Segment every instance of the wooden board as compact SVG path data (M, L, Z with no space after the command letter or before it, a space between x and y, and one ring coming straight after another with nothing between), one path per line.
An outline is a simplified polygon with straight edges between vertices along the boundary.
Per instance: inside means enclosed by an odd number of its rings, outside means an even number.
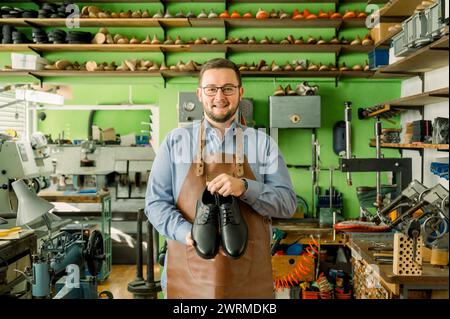
M400 276L422 276L422 248L423 244L421 236L418 237L416 243L408 236L401 233L395 233L394 235L393 254L394 258L393 263L393 274ZM414 244L416 247L415 257L413 253L414 248Z
M383 7L380 11L380 13L382 17L407 17L412 15L417 5L421 4L422 0L391 0L390 3Z
M431 144L417 143L411 144L391 143L381 143L381 147L386 148L410 149L429 149L444 150L448 150L450 145L446 144ZM371 142L370 145L371 147L375 147L375 142Z

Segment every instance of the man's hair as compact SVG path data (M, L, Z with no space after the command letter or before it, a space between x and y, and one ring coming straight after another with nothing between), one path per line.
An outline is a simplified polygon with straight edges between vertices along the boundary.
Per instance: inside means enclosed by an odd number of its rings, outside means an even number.
M238 82L239 86L243 85L242 84L241 77L239 69L237 65L231 61L223 58L216 58L208 61L202 65L199 75L199 85L201 85L204 72L211 69L230 69L234 71L236 75Z

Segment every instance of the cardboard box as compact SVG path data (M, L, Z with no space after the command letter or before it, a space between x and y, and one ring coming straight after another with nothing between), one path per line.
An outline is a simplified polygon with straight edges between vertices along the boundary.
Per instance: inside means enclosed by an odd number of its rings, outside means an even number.
M115 141L116 139L116 133L114 128L107 128L102 130L102 140L105 141Z
M101 131L99 127L95 125L92 125L92 139L95 140L100 141L101 139Z
M12 69L27 70L43 70L45 66L45 65L49 64L47 60L36 55L24 54L15 53L11 53Z
M376 44L382 39L386 38L390 33L389 33L388 29L392 26L394 26L398 24L399 23L383 23L385 22L377 24L374 28L372 28L370 32L371 36L375 43Z

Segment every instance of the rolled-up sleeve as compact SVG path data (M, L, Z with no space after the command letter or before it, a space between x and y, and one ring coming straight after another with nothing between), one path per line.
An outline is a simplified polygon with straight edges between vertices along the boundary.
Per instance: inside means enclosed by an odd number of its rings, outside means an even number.
M169 147L170 139L170 133L160 146L157 154L154 160L148 182L145 203L145 212L150 222L161 235L169 239L176 240L186 244L186 236L191 230L192 224L185 219L175 205L175 201L173 193L172 164Z

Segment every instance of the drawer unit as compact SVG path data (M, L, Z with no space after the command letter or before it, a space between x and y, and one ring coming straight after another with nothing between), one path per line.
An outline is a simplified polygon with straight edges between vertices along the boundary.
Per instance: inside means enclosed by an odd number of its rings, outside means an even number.
M319 128L321 125L321 96L270 96L269 99L270 123L270 128Z

